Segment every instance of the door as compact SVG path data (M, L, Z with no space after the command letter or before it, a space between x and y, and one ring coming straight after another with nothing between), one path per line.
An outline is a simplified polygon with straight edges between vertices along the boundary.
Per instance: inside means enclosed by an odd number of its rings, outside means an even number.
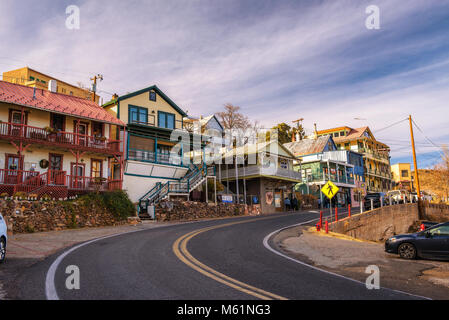
M50 127L56 130L56 134L55 134L53 139L54 139L58 142L66 143L65 138L65 137L63 133L62 133L65 129L65 116L57 114L51 114Z
M72 163L71 166L71 170L70 187L76 189L85 189L87 184L85 174L85 168L84 164L80 164Z
M418 250L420 250L423 257L434 258L449 258L449 225L445 225L438 227L434 228L422 233L423 234L423 238L420 239L418 245ZM424 236L428 232L429 238Z
M57 185L64 185L63 161L63 156L58 154L50 154L49 157L49 177L48 177L50 184Z
M15 136L19 136L21 131L22 115L21 111L13 110L11 110L10 113L10 121L11 125L9 134Z
M18 155L8 154L6 154L5 169L6 169L5 180L6 184L17 184L21 182L21 177L19 176L21 168L22 168L22 164Z
M88 124L84 123L79 123L77 133L79 134L78 139L78 144L82 146L86 146L88 142L87 136L88 134Z

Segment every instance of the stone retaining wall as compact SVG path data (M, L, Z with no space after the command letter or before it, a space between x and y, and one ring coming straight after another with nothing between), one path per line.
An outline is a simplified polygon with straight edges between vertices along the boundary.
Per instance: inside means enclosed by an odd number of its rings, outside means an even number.
M128 224L128 220L121 220L114 217L110 212L94 203L90 204L86 204L81 201L38 201L16 200L2 200L0 202L0 212L4 217L7 223L9 232L18 233L25 233L58 230L73 228L107 226Z
M239 216L247 214L254 214L253 210L243 204L230 204L224 203L212 204L208 204L204 202L199 202L175 200L168 201L163 201L157 204L155 208L155 212L156 220L161 221L184 221L195 220L203 218L211 218L235 216Z
M330 224L329 229L334 232L344 234L355 238L373 241L381 241L385 240L391 236L398 234L407 233L414 223L419 220L418 206L415 202L411 204L404 204L388 206L352 216L351 218L346 218L334 223Z
M449 221L449 206L445 204L434 204L427 202L421 202L420 205L420 216L422 220L425 220L437 222L442 223L440 222L445 222Z

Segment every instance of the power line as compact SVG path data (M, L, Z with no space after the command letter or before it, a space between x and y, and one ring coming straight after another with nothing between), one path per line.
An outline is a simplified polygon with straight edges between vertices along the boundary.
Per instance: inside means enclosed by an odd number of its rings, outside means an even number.
M437 148L439 149L439 151L443 157L447 156L442 151L443 149L432 141L432 140L425 135L422 129L418 126L416 122L412 119L412 121L415 126L423 135L427 141L428 141Z
M377 134L379 132L385 130L394 126L408 120L408 118L401 120L385 127L375 131L373 132Z

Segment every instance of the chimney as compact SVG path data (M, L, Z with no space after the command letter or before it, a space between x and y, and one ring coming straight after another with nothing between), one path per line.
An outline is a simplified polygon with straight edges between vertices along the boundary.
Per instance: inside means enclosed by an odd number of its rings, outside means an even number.
M293 130L292 135L292 142L295 142L295 138L296 134Z
M314 123L314 139L317 139L318 135L317 129L317 125L318 124Z
M57 81L52 79L48 83L48 90L51 92L56 93L57 91Z

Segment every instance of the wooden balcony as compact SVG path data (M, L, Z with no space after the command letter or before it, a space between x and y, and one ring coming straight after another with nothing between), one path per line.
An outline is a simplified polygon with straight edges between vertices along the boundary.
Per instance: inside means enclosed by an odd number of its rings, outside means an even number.
M57 194L56 198L65 198L69 194L82 193L94 191L109 191L122 189L122 181L103 178L98 178L81 176L67 175L65 171L59 171L51 170L41 173L36 171L10 170L0 169L0 193L7 193L11 196L17 192L24 192L28 194L34 194L39 197L46 194Z
M36 144L57 147L65 149L88 151L96 153L115 154L121 154L119 140L114 140L103 137L102 138L70 132L59 131L57 132L52 132L43 128L36 127L20 124L16 124L4 122L0 122L0 139L15 142L23 142L27 144Z

